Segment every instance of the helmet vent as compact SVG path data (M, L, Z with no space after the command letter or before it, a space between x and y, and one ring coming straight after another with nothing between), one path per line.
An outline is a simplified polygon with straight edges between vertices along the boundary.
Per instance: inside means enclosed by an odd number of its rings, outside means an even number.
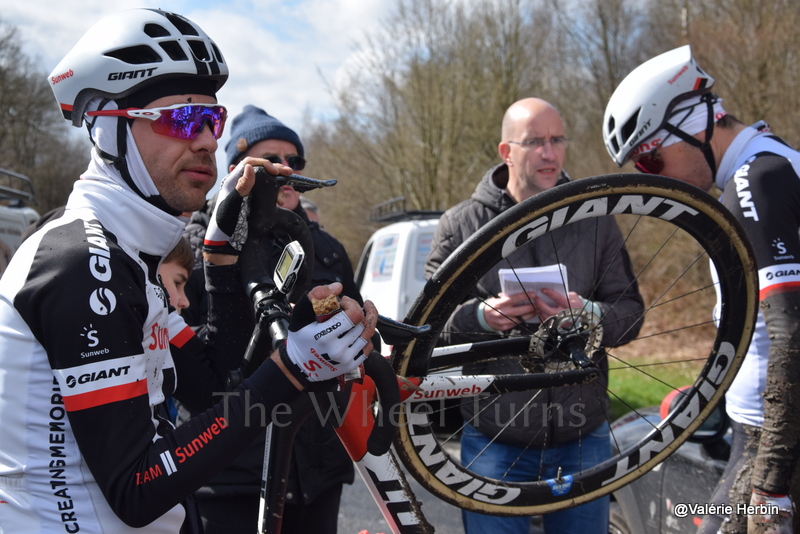
M187 61L188 59L185 52L178 42L174 41L163 41L159 43L159 44L169 57L174 61Z
M163 13L169 21L170 20L179 31L183 35L199 36L197 29L188 21L182 17L172 13Z
M152 38L161 37L165 37L170 35L169 31L161 25L152 23L147 23L144 28L144 33Z
M218 64L219 63L224 63L221 53L214 42L211 43L213 53Z
M151 63L158 63L162 61L161 57L155 50L148 46L144 45L129 47L107 52L103 55L114 58L126 63L135 65Z
M621 130L621 137L624 143L627 143L630 138L635 132L636 127L638 123L638 118L642 108L639 108L624 125Z
M210 57L209 51L204 42L200 40L186 40L191 49L193 54L197 60L204 61L209 61L213 58Z

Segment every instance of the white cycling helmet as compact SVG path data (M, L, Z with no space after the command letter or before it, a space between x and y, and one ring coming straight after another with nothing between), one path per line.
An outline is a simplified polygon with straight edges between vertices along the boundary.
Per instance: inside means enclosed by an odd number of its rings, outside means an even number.
M678 103L688 98L709 93L715 80L699 67L692 56L690 46L686 45L650 59L632 71L619 85L610 99L605 112L603 124L603 140L611 157L620 167L629 160L634 150L645 141L660 131L667 123Z
M123 98L149 85L171 78L197 78L211 82L217 91L224 84L228 76L228 67L215 43L198 25L180 15L156 9L141 8L122 11L104 17L89 29L49 76L49 81L65 119L71 121L74 126L81 127L87 103L94 98L100 97L115 100Z

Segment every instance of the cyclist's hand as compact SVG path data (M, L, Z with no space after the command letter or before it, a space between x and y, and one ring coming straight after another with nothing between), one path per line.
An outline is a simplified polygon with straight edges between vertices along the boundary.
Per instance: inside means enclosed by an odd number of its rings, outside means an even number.
M296 304L292 314L286 346L281 348L280 356L285 366L303 387L335 378L357 368L372 350L371 338L374 333L377 322L377 311L370 301L365 302L363 311L358 302L347 297L342 297L340 301L340 310L322 322L318 322L309 298L321 300L332 294L337 295L341 292L343 286L337 282L328 286L318 286L313 289ZM333 387L337 383L332 381Z
M248 157L231 170L229 174L223 179L204 239L203 249L207 259L213 263L234 263L242 248L247 238L248 230L249 200L248 196L255 183L255 173L254 166L262 166L269 173L275 175L288 175L292 172L291 168L278 164L273 164L266 160ZM226 261L225 255L230 259Z
M518 293L513 295L508 295L502 294L497 298L491 298L486 300L482 310L486 324L492 329L498 331L506 331L518 325L535 317L536 311L532 303L534 298L524 293Z

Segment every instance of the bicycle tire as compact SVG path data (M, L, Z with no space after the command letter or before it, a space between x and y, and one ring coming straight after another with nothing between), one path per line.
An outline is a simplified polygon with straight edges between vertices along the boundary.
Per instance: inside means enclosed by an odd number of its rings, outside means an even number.
M394 447L406 468L422 486L441 499L463 509L495 515L535 515L567 508L606 495L646 473L679 447L706 419L731 383L743 359L752 336L758 305L757 277L751 248L739 224L721 204L699 189L670 178L637 174L612 174L576 180L541 193L504 212L465 241L432 275L404 321L414 325L430 324L434 335L394 347L392 362L399 377L427 376L430 359L438 337L454 308L467 296L473 284L503 257L502 248L536 224L556 218L568 225L579 217L596 217L614 213L622 230L625 217L638 219L622 231L630 253L632 235L642 216L656 226L669 225L679 229L677 241L679 249L687 248L680 239L688 239L711 262L700 262L715 267L719 281L716 288L721 303L718 324L700 328L710 349L702 351L689 368L696 375L685 396L651 432L613 453L611 459L571 474L569 489L548 480L514 482L484 477L466 468L448 450L451 439L437 434L435 425L426 411L415 412L407 406L398 413L399 430ZM675 370L666 359L639 366L637 349L621 347L607 350L609 361L630 362L608 371L611 377L631 371L641 374L641 381L653 379L663 382L670 391L686 384L665 382L661 375ZM645 328L650 318L676 303L680 307L694 304L710 290L707 284L666 300L664 291L652 300L645 297ZM674 346L690 334L688 330L643 333L628 345L651 346L658 335L672 337ZM654 284L638 266L633 266L644 297L643 283Z

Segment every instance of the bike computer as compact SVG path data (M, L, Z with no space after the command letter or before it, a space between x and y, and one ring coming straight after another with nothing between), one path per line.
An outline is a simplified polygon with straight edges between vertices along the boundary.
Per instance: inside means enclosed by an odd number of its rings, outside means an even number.
M298 241L291 241L284 249L275 269L273 279L279 291L287 295L292 289L296 281L305 257L304 250Z

